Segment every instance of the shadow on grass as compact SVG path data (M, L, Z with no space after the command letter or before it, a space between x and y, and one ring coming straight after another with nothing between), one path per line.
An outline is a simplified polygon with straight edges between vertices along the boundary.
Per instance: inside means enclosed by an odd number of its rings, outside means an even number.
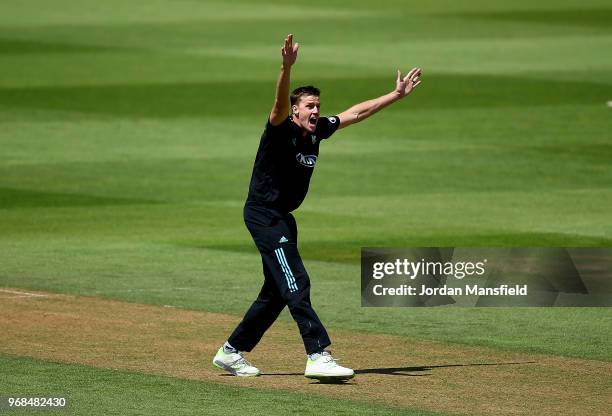
M537 361L527 361L523 362L512 362L490 363L479 363L457 364L436 365L430 366L418 366L396 367L366 368L354 370L356 375L363 374L376 374L400 376L427 376L432 375L431 373L423 374L411 374L426 372L441 368L463 367L482 366L493 366L514 365L535 364ZM304 373L262 373L262 376L304 376ZM231 376L228 373L227 376Z
M462 367L481 366L493 366L512 365L533 364L537 362L533 361L528 361L526 362L514 362L492 363L480 363L458 364L452 364L429 366L396 367L382 368L358 369L354 370L356 374L379 374L388 375L411 376L419 376L432 375L430 374L406 374L409 373L431 371L440 368Z

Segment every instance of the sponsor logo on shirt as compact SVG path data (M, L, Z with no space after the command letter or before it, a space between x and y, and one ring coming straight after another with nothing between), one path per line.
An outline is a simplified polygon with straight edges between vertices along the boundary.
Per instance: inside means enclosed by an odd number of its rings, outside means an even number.
M317 156L315 155L303 155L302 153L298 153L297 155L296 153L296 160L302 165L306 167L313 168L315 165L317 160Z
M328 118L331 123L334 124L337 122L337 117L332 117L334 116Z

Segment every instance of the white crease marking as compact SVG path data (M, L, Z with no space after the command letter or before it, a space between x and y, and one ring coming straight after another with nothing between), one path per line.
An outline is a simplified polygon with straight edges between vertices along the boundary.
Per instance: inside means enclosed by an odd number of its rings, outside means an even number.
M8 293L16 295L19 295L15 297L46 297L49 296L45 294L41 294L26 292L16 291L4 289L0 289L0 292Z

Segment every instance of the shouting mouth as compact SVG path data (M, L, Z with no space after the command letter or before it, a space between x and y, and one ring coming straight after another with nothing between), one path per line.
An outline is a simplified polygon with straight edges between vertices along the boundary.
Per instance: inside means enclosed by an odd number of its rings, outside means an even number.
M308 123L309 127L314 128L315 128L317 123L318 117L313 115L309 118Z

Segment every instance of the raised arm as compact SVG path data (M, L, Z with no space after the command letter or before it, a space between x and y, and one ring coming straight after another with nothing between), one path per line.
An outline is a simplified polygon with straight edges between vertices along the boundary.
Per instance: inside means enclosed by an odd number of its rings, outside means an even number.
M403 78L399 69L397 73L396 86L394 91L379 97L355 105L338 115L340 123L338 128L342 128L362 121L389 105L409 95L421 82L420 78L421 72L421 68L414 68Z
M289 98L290 76L291 67L296 61L299 46L298 42L293 46L293 35L289 34L285 39L284 45L281 49L282 59L282 64L280 73L276 85L276 91L274 104L269 117L270 123L275 126L281 124L287 117L289 113L290 102Z

